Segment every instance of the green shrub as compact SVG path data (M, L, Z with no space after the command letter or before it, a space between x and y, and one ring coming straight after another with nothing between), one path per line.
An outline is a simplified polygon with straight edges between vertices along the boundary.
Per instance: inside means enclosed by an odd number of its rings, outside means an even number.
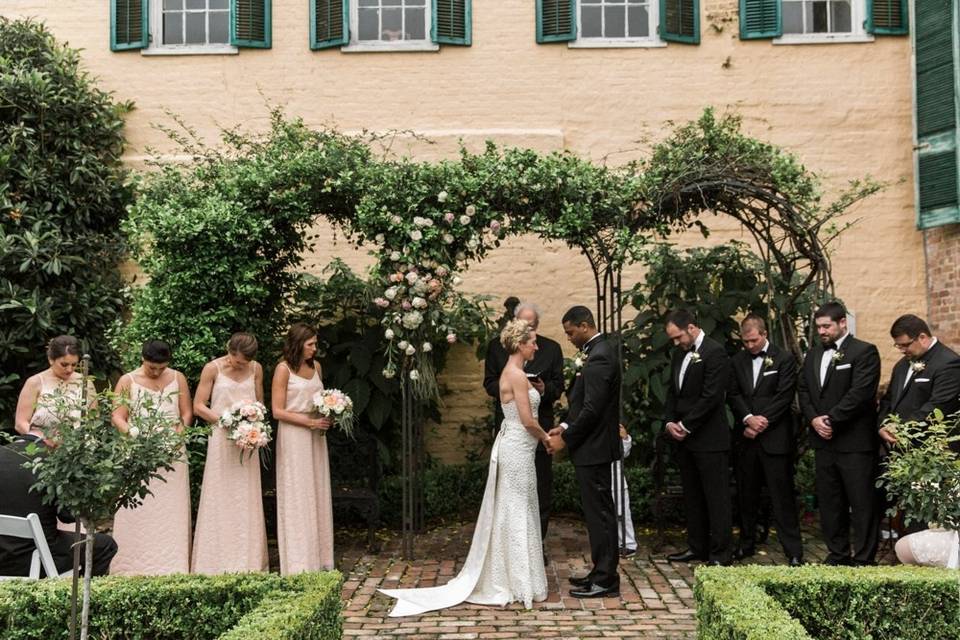
M950 571L919 567L873 567L861 568L810 566L799 568L753 566L733 568L700 567L696 573L695 593L700 638L704 640L755 640L772 638L791 640L885 640L941 640L960 637L960 628L956 624L960 611L957 573Z
M93 79L80 67L79 53L56 41L43 25L28 19L15 21L0 16L0 426L9 425L18 390L26 376L46 367L45 343L59 333L78 336L100 375L116 369L120 363L105 336L118 320L125 303L125 285L117 267L125 259L126 249L120 226L132 197L121 161L124 146L123 119L133 104L116 102L111 95L97 88Z
M94 579L91 602L91 636L103 640L201 640L253 638L332 639L340 637L340 573L330 572L321 574L306 574L285 578L272 574L232 574L220 576L180 575L157 577L107 577ZM38 582L13 581L0 584L0 636L7 640L53 640L67 637L70 584L68 580L43 580ZM273 635L251 633L259 621L268 621Z

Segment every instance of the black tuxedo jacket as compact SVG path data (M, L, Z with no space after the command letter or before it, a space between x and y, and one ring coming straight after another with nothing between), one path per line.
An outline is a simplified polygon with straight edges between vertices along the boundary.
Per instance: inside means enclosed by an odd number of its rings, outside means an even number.
M553 405L561 396L564 386L562 347L556 341L538 334L536 339L538 348L533 360L527 362L524 368L527 373L538 373L545 386L544 394L541 399L538 411L538 422L547 432L555 426ZM496 419L495 428L499 429L503 419L502 411L499 400L499 379L509 357L498 336L488 344L485 360L485 369L483 385L488 395L494 399Z
M39 494L29 489L37 481L32 472L22 466L29 458L26 453L27 442L18 440L0 448L0 514L24 517L30 513L37 513L49 546L52 546L58 534L57 525L57 508L52 505L44 504ZM35 547L32 540L0 536L0 575L27 575L31 557ZM73 520L69 515L61 514L61 519L68 522Z
M806 354L798 386L799 401L805 424L809 429L810 446L816 449L831 449L838 452L855 452L876 451L878 447L876 422L877 418L876 399L881 367L879 354L876 346L848 335L838 352L843 356L834 355L828 368L824 384L820 385L820 367L824 349L822 344L818 344ZM821 438L809 424L819 415L828 415L834 432L829 441Z
M923 363L924 367L921 371L913 373L909 381L904 384L911 365L909 357L902 358L894 367L889 384L880 402L878 429L891 415L896 415L905 421L923 421L936 409L940 409L947 416L960 410L960 356L938 340L918 361Z
M754 439L767 454L786 454L793 451L793 415L791 408L796 391L797 373L797 362L790 352L769 343L766 357L773 361L770 365L762 363L755 387L753 380L753 357L745 348L731 359L732 371L728 402L735 419L734 432L736 438L750 441L742 435L745 427L743 420L748 415L765 416L769 422L768 427Z
M681 349L674 350L671 365L671 383L668 389L665 412L665 422L680 422L691 433L679 445L696 452L729 451L731 442L729 425L726 417L725 404L726 393L730 383L730 361L722 345L705 335L699 350L700 362L690 362L685 373L683 386L679 386L679 374L686 352Z
M569 409L566 429L562 436L570 454L571 461L577 466L608 464L621 458L621 442L619 436L619 421L621 373L619 361L614 347L601 335L583 347L588 357L568 392Z

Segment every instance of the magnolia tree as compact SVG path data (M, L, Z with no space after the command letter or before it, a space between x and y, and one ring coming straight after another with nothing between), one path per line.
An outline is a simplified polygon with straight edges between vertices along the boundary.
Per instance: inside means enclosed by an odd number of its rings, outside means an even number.
M87 639L94 533L98 527L110 522L117 510L139 506L149 493L148 482L161 479L161 472L173 469L172 464L182 452L183 440L177 428L178 422L170 418L149 394L131 411L130 428L127 434L120 433L111 423L111 412L118 402L127 402L126 398L117 398L109 392L99 393L88 407L81 407L74 397L59 392L41 400L57 417L45 430L45 437L53 446L30 445L31 460L24 464L32 469L37 479L36 487L45 502L68 511L78 518L86 532L81 640Z

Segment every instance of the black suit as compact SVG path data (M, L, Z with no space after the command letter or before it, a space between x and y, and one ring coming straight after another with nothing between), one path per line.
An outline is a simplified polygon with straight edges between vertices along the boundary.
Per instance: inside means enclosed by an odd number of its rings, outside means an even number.
M791 408L796 391L797 371L796 360L790 352L768 343L767 351L754 357L745 349L731 358L733 372L728 402L735 419L735 466L741 522L741 545L746 548L754 546L761 486L764 478L769 490L779 537L787 558L802 558L803 551L793 485L793 458L794 450L793 427L794 416ZM750 415L766 417L768 427L753 439L746 437L744 419ZM754 362L759 360L759 372L754 383Z
M690 433L681 441L676 442L676 454L681 477L689 549L700 558L723 563L730 562L732 555L732 514L729 484L730 429L725 413L725 396L729 386L730 364L724 349L718 342L704 335L701 345L694 353L685 371L682 386L680 382L681 369L688 352L678 348L674 353L671 365L671 383L668 390L664 421L679 423Z
M593 567L588 576L590 581L605 588L619 586L617 517L611 491L611 463L622 458L622 447L619 435L619 424L621 369L619 358L614 348L601 334L584 344L583 349L587 355L585 363L568 391L569 414L562 437L575 468L590 542Z
M876 399L881 367L879 353L875 346L847 335L837 350L831 353L824 383L820 382L821 363L825 350L820 343L807 353L798 386L799 400L804 422L809 428L810 445L815 451L815 473L822 531L829 551L827 562L834 564L869 564L873 562L877 546L876 496L874 486L877 473L877 452L878 448ZM828 416L833 433L830 439L821 438L811 426L813 418L823 415ZM853 556L850 555L850 524L853 528Z
M903 357L894 367L889 384L880 402L878 429L891 415L896 415L905 421L924 421L935 409L939 409L946 415L950 415L960 410L960 356L938 340L917 362L923 363L922 370L913 372L907 382L906 377L911 370L912 360L908 357Z
M72 568L73 558L72 545L74 534L57 530L57 507L43 503L38 493L29 489L37 481L32 472L21 465L30 459L26 453L28 441L18 440L0 449L0 485L3 489L0 493L0 514L24 517L32 512L38 515L52 556L58 571L62 573ZM29 576L31 557L35 547L32 540L0 536L0 575L15 576ZM117 545L111 537L97 533L94 540L93 575L104 575L108 573L110 563L117 550ZM73 518L65 514L60 514L61 520L73 522Z
M537 334L537 344L538 348L533 360L526 363L524 369L530 373L537 373L544 384L545 388L538 410L538 422L547 432L555 425L554 420L553 404L560 398L564 384L562 351L558 342ZM541 442L537 447L535 457L540 525L542 539L546 536L552 504L552 491L553 479L552 458ZM495 429L499 429L504 418L499 400L499 379L508 359L508 355L497 337L488 344L485 362L485 372L483 384L488 395L495 399Z

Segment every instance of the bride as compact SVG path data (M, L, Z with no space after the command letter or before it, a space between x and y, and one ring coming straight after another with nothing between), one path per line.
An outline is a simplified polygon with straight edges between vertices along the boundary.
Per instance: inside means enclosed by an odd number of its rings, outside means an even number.
M487 483L470 549L460 573L446 585L427 588L405 589L382 589L381 592L398 600L389 616L393 617L413 615L453 606L463 602L502 606L512 602L522 602L528 608L547 597L547 589L541 542L534 457L538 441L548 443L548 434L538 425L537 416L540 394L530 385L522 368L525 361L532 360L537 349L534 332L527 321L515 320L508 323L501 333L500 340L510 357L500 377L499 390L504 421L492 448Z

